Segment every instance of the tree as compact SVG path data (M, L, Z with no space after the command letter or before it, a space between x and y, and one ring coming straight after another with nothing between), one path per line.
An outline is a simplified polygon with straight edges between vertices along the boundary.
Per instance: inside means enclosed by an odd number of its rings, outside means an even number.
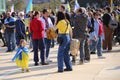
M12 5L14 4L14 10L16 11L20 11L25 10L26 4L25 6L24 0L12 0L10 1L6 1L6 6L7 10L10 10Z
M23 0L17 0L19 1L14 4L15 6L15 11L18 11L16 10L21 11L25 10L26 6Z
M58 7L60 5L60 1L58 0L53 0L50 2L45 3L41 4L38 4L33 6L33 10L39 10L40 11L44 9L45 8L55 11L57 5Z

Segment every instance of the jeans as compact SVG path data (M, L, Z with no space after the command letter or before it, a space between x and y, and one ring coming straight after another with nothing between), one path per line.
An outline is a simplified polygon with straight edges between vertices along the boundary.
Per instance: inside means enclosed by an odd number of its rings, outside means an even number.
M97 54L98 56L102 56L102 37L100 35L98 38L97 50Z
M50 40L46 38L44 38L45 42L46 54L46 58L50 57L49 56L51 43L51 40Z
M30 36L30 42L29 47L32 48L33 48L33 43L32 36Z
M88 43L88 38L86 38L85 43L84 50L85 48L85 60L90 60L90 51Z
M40 54L41 62L42 63L46 62L45 61L45 48L44 39L43 38L41 39L33 39L33 44L34 56L34 60L35 64L37 62L39 62L38 52L38 48L40 50L41 56Z
M79 47L80 55L80 61L84 62L85 56L84 45L85 47L85 39L80 38L79 40L80 42L80 49Z
M64 64L65 62L66 69L72 69L72 64L70 60L69 50L70 48L70 38L69 34L59 34L59 36L63 38L63 41L61 45L59 45L58 52L57 61L58 59L58 71L62 71L64 70L63 67L64 69Z
M14 50L16 45L15 32L5 32L5 36L7 45L8 50L10 51Z
M93 40L91 40L92 43L90 45L90 52L92 52L97 49L97 54L98 56L102 56L102 41L101 36L99 36L97 41Z
M3 38L2 33L0 33L0 40L1 38L3 42L3 46L7 45L6 44L4 37Z

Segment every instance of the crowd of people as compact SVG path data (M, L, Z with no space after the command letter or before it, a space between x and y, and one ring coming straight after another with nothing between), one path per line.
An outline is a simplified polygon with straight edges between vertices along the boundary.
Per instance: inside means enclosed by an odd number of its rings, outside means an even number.
M49 65L49 61L50 63L51 61L49 58L50 52L50 48L52 47L54 48L55 43L55 39L49 39L46 35L52 32L48 28L53 28L55 33L57 34L57 43L59 44L58 51L57 59L58 67L58 72L71 71L73 70L72 65L72 63L76 63L76 56L72 56L72 60L70 60L70 51L69 53L70 47L70 43L72 39L78 39L80 43L79 49L80 55L79 54L80 61L79 59L79 64L83 64L86 62L90 62L90 56L91 54L95 54L97 50L97 55L99 59L104 59L103 53L102 55L103 51L108 51L109 53L112 49L112 44L113 40L114 40L120 44L120 9L116 6L112 11L110 7L105 7L104 9L100 9L96 10L90 8L86 9L83 7L78 8L74 11L68 12L64 11L66 10L64 6L62 4L59 8L59 10L56 14L52 11L50 13L48 9L44 9L41 11L30 11L27 15L23 12L17 12L19 13L14 12L10 12L4 13L0 16L0 38L1 38L3 42L3 46L1 47L7 47L7 51L5 52L10 52L15 50L17 46L18 48L17 52L12 61L16 60L17 65L22 68L22 72L23 72L25 68L27 72L29 71L28 66L29 57L28 50L25 45L26 45L26 41L29 41L30 48L33 48L32 52L34 53L33 59L35 64L33 65L38 66L40 61L41 66L42 65ZM26 24L25 19L29 19L28 24ZM40 51L40 57L38 53L38 52ZM66 67L64 70L64 63ZM25 53L26 54L28 55L26 57Z

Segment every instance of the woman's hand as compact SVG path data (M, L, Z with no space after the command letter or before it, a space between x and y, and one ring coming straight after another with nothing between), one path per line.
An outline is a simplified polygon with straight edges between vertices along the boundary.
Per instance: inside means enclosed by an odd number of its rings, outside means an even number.
M97 41L97 37L95 36L94 35L94 40Z

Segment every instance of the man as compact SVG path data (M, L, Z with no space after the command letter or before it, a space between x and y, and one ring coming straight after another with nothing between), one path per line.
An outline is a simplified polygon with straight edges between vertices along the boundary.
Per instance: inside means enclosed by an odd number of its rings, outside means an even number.
M53 24L50 18L49 17L49 11L46 9L44 9L43 12L43 16L40 18L44 25L45 32L44 34L45 38L44 36L46 50L46 60L47 62L51 62L51 60L49 60L49 56L51 43L51 40L47 38L47 34L46 33L49 32L48 28L53 27Z
M4 27L4 22L7 16L5 12L2 13L0 21L1 20L2 26L1 27L3 26L3 29L5 29L5 27ZM6 35L5 32L4 32L2 37L3 37L3 42L4 42L4 45L2 47L6 47L6 40L5 40ZM4 31L4 30L3 31Z
M112 49L112 43L113 33L113 29L109 28L109 23L111 18L110 13L111 11L109 7L108 7L106 8L105 9L105 14L103 16L103 22L104 32L105 38L103 42L103 50L106 50L111 51Z
M49 17L50 17L51 20L54 26L55 23L55 13L52 11ZM55 44L55 40L53 39L51 42L51 48L54 48Z
M80 49L79 47L80 55L80 64L83 64L84 63L85 55L84 47L85 43L86 31L87 24L88 18L88 16L87 16L82 8L80 8L76 10L76 15L74 19L75 23L74 25L75 25L74 29L73 30L73 38L78 39L80 42Z
M4 23L6 28L5 31L6 37L6 41L8 50L5 52L9 52L15 50L15 45L16 47L15 42L16 44L15 33L15 20L12 16L11 18L11 13L9 11L7 14L7 18L6 18Z
M21 39L25 39L26 34L25 33L25 25L23 20L24 18L24 12L19 12L18 16L20 17L16 20L15 24L16 28L16 41L18 47Z
M3 36L3 25L1 21L0 19L0 38L3 42L3 46L0 47L5 47L6 45L6 43Z

